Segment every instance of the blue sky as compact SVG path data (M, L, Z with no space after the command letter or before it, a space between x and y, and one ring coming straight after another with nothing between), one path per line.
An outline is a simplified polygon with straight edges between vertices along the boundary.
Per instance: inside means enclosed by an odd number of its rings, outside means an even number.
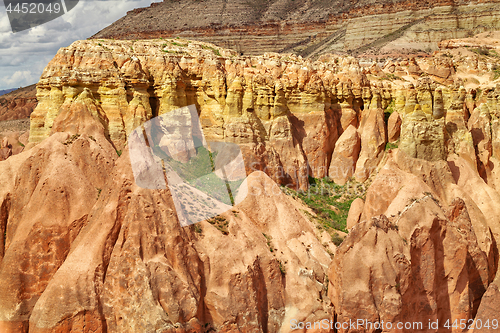
M80 0L76 7L61 17L37 27L17 33L12 33L3 0L0 0L0 90L30 85L37 82L44 68L57 52L59 48L67 46L76 40L86 39L108 25L122 17L130 10L134 8L149 6L151 2L158 2L158 0Z

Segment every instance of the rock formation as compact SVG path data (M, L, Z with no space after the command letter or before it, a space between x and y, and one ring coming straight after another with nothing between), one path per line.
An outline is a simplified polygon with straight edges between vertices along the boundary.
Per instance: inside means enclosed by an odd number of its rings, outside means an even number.
M290 318L316 321L331 317L330 303L326 294L327 271L331 258L327 251L329 244L318 240L318 229L294 205L271 179L262 172L254 172L247 179L250 191L242 203L213 221L206 221L190 227L180 227L169 190L150 190L138 187L134 180L127 148L119 158L107 137L100 116L89 92L85 90L54 119L52 129L55 133L34 147L1 163L2 188L0 194L2 244L0 248L0 332L160 332L243 331L289 331Z
M14 91L4 95L0 95L0 121L20 119L28 118L36 106L37 105L36 94L36 89L35 84L27 87L18 89Z
M495 76L497 57L455 48L441 50L430 57L387 61L384 65L370 63L363 67L356 58L326 54L314 62L292 55L267 54L250 58L206 43L177 39L138 41L88 40L61 49L45 70L37 87L39 103L32 115L28 146L13 153L15 141L26 140L16 135L1 142L10 151L0 165L0 311L1 333L109 332L291 332L291 321L315 323L326 319L334 324L359 319L372 322L439 322L494 318L499 307L498 243L500 239L499 106L500 91ZM142 189L134 180L127 143L128 134L146 121L188 105L195 105L206 140L235 142L242 149L250 190L242 202L216 217L182 228L170 189ZM328 177L339 183L370 180L366 198L353 201L348 217L349 234L338 248L301 203L285 195L278 184L306 190L310 178ZM381 332L365 323L357 332ZM176 159L184 161L192 155L179 155ZM303 329L308 333L332 330ZM353 332L341 326L338 332ZM413 327L402 332L419 331Z
M242 147L248 173L257 170L264 171L280 184L293 184L303 189L307 187L309 176L320 178L328 176L342 184L353 175L360 181L366 180L377 168L382 160L388 136L394 142L400 128L399 148L412 157L433 161L446 159L447 155L453 153L465 158L473 165L480 164L485 177L492 171L491 162L474 147L480 144L468 118L475 119L477 106L495 118L500 90L486 87L489 95L474 93L460 85L466 75L471 76L471 68L464 59L444 52L433 57L392 63L403 75L390 82L384 81L393 65L382 66L387 71L364 69L355 58L326 55L314 62L292 55L267 54L257 57L241 57L233 51L218 48L210 44L176 39L172 40L130 41L92 40L75 42L70 47L62 48L46 68L38 85L39 105L31 117L30 142L37 143L52 134L55 117L83 95L117 150L122 150L132 129L152 118L179 107L194 104L198 110L201 122L208 139L215 141L223 140L236 143ZM389 134L384 114L390 107L402 120L389 120ZM476 56L476 66L484 66L487 60ZM495 155L496 137L493 133L491 155ZM361 144L358 152L354 131L359 135Z
M219 46L236 50L240 53L255 55L270 52L292 51L305 56L315 56L329 52L345 51L350 52L374 52L429 51L436 50L443 39L462 38L478 33L499 28L498 18L500 14L497 1L465 1L461 0L445 1L409 1L405 0L391 1L311 1L301 0L247 1L239 0L230 2L219 0L181 2L170 0L164 0L149 7L132 10L124 17L92 37L98 39L108 38L123 39L144 39L181 37L213 43Z
M334 306L338 322L360 319L376 322L418 322L424 325L437 320L443 325L447 320L452 323L456 320L473 318L478 314L495 316L491 309L493 302L498 302L495 283L490 285L497 274L498 254L496 243L500 237L496 212L500 196L472 172L468 162L459 157L448 161L429 162L408 157L404 152L391 152L387 162L375 179L368 192L360 222L354 225L349 234L337 251L329 273L330 282L329 295ZM475 192L487 191L492 196L487 199L481 195L469 195L470 188L477 186ZM376 332L365 324L361 332ZM402 331L409 332L419 331L413 327ZM353 206L353 210L357 212L359 206ZM485 303L481 301L483 294Z

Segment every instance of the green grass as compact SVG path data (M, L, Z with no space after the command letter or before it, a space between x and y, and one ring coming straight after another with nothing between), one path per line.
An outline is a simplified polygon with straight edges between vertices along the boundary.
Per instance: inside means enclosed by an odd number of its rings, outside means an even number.
M266 242L270 252L271 252L271 253L275 251L275 250L271 242L272 241L272 237L267 235L264 233L262 233L265 238L266 238Z
M236 193L232 193L232 189L238 189L244 179L237 181L229 181L225 182L218 177L213 171L217 154L216 152L212 153L203 146L196 148L196 156L192 157L189 161L185 163L177 161L164 153L157 145L154 150L156 155L164 159L173 170L185 181L199 190L224 203L230 205L234 205L234 197Z
M225 235L228 235L229 233L227 228L229 223L224 217L219 215L219 216L214 217L207 220L207 221L215 227L222 233Z
M216 153L212 153L207 149L203 146L196 148L196 156L191 158L188 162L184 163L175 160L163 152L157 144L154 150L155 154L163 158L176 172L179 176L188 182L194 180L210 173L213 171L213 160L216 156Z
M388 120L391 114L395 111L394 106L395 108L395 101L393 98L390 103L387 107L385 111L384 112L384 120L386 125L388 124Z
M195 224L193 225L193 229L196 233L200 234L202 233L202 229L200 225L199 224Z
M488 56L490 56L490 50L486 48L480 47L482 48L475 48L471 49L471 51L479 55Z
M386 145L385 150L394 149L398 148L398 143L396 142L397 143L392 143L388 142Z
M387 79L391 80L392 81L397 80L401 80L401 77L398 76L394 74L390 73L389 73L387 74L386 75Z
M301 199L317 215L311 217L318 222L320 228L325 230L330 233L334 242L339 240L333 238L338 236L336 230L347 232L346 223L349 210L352 203L356 198L365 196L366 191L364 185L360 184L356 185L352 180L344 186L337 185L327 178L319 179L310 178L310 188L307 192L303 191L295 191L286 187L284 191Z
M282 275L285 275L286 273L285 264L280 260L278 261L279 265L279 268Z
M172 42L172 45L182 47L186 47L189 45L187 44L183 44L175 42Z
M208 49L213 51L215 55L220 56L221 56L220 52L219 50L212 47L207 46L203 45L200 46L204 49Z
M496 79L500 78L500 67L493 70L493 79L491 80L498 80Z

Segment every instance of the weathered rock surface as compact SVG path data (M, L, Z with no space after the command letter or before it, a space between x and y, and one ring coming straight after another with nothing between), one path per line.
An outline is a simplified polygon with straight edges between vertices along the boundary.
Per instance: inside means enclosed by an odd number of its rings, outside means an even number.
M364 203L363 199L359 198L356 198L352 203L350 207L346 223L347 227L348 231L349 230L360 221L361 216L363 212L364 207Z
M1 243L0 286L0 328L2 332L196 332L212 329L220 332L238 331L289 332L291 319L318 321L332 316L330 302L326 294L327 271L331 258L326 249L334 245L330 241L319 241L319 230L295 206L269 177L261 172L254 172L247 179L249 192L243 202L220 217L221 225L204 221L194 226L180 227L170 190L149 190L136 186L127 148L118 159L115 149L107 139L100 109L88 89L73 100L67 100L52 126L54 134L34 147L0 163L0 179L4 185L0 190L0 231L6 231L5 243Z
M36 106L37 104L36 93L36 89L35 84L27 87L18 89L14 91L4 95L0 96L0 121L20 119L28 118Z
M388 133L388 142L392 142L391 143L395 142L400 139L401 125L402 123L401 118L398 112L394 112L389 116L387 129Z
M355 225L337 251L329 273L329 295L334 305L338 322L360 319L376 322L422 322L424 327L429 320L442 322L474 318L477 313L492 315L492 300L496 300L494 284L488 289L497 271L498 250L495 245L499 237L498 218L493 215L489 205L500 200L498 193L478 203L478 196L469 196L468 185L454 178L454 167L465 173L470 164L460 158L450 163L450 169L445 161L433 163L410 158L402 152L391 153L386 165L375 178L368 192L360 222ZM483 182L472 185L487 191L493 190ZM470 177L481 182L480 176L468 173L463 177ZM361 332L376 332L365 325ZM482 296L487 295L482 305ZM414 328L402 331L412 332Z
M396 115L386 125L383 112L390 106L401 119L399 148L410 156L433 161L446 159L449 154L457 154L478 167L484 178L493 186L496 178L487 151L476 147L485 145L478 136L485 121L475 124L478 113L491 118L491 156L495 156L496 147L500 145L496 136L499 89L485 85L483 93L461 86L466 75L484 78L473 73L499 62L497 58L483 58L479 54L465 58L445 50L433 57L388 63L380 69L363 68L355 58L324 55L314 62L292 55L267 54L257 57L238 56L236 52L218 48L214 45L179 39L165 40L129 41L96 40L75 42L69 48L62 48L46 68L38 85L39 105L31 117L30 143L38 143L52 133L55 117L87 89L88 101L115 147L121 151L133 129L151 118L190 104L196 105L207 139L236 142L243 151L248 173L257 170L264 171L280 184L293 184L304 190L308 185L308 176L319 178L329 176L341 184L352 175L362 182L375 171L383 159L385 143L398 137L399 122ZM335 143L350 126L356 128L361 140L359 155L353 145L350 152L336 152ZM388 82L386 75L400 73L412 84L397 77ZM332 174L339 170L342 175Z
M153 3L150 7L137 9L128 12L126 16L96 34L92 38L139 39L183 37L213 43L221 47L230 48L246 54L260 54L264 52L294 51L305 56L314 56L328 52L342 51L361 52L371 51L394 52L424 50L429 51L436 50L443 39L467 37L473 34L500 27L498 21L500 14L496 1L469 2L460 0L448 1L366 1L308 1L304 0L284 1L279 0L263 2L238 0L229 2L220 0L179 2L171 0L166 0L159 3Z
M260 57L243 57L213 45L179 39L150 41L81 41L61 50L45 70L38 87L39 104L31 117L30 144L23 151L0 162L0 266L0 331L10 332L239 332L291 332L290 320L317 322L323 319L404 322L482 318L492 317L498 302L498 244L500 240L499 147L499 90L481 72L497 63L494 56L460 56L452 49L428 58L388 62L384 67L371 63L364 69L355 58L326 55L313 62L290 55L267 54ZM170 191L138 188L130 166L127 137L133 129L154 117L194 103L207 140L237 142L244 155L250 191L244 201L215 219L181 228ZM365 200L356 200L349 213L349 234L336 251L333 262L329 253L336 246L274 182L307 188L309 176L318 178L327 176L342 184L348 176L333 176L335 166L347 167L361 182L374 175ZM383 113L391 106L401 119L400 148L383 151L389 136L394 137L397 119L387 129ZM474 88L463 79L468 76L479 82ZM160 148L175 151L168 141Z
M28 143L29 135L29 131L19 132L12 132L8 132L0 133L0 161L4 160L13 155L18 154L23 151L25 147Z
M361 146L361 140L355 126L350 125L342 134L336 142L329 169L329 176L336 184L343 185L354 173Z
M208 140L219 141L223 139L241 145L245 153L248 171L264 170L280 183L293 183L303 188L307 187L308 174L318 177L325 177L340 129L339 122L345 111L355 117L353 124L357 125L357 114L362 106L361 90L369 84L357 61L352 58L337 58L336 63L308 63L298 59L271 54L263 57L237 57L234 51L219 49L212 45L180 40L174 41L143 41L139 42L113 41L102 42L84 41L74 43L71 47L62 49L45 70L38 87L39 105L31 117L30 143L40 142L53 131L55 117L86 89L94 109L114 145L119 149L124 146L128 135L135 127L154 117L183 106L195 104ZM62 73L56 81L55 73Z

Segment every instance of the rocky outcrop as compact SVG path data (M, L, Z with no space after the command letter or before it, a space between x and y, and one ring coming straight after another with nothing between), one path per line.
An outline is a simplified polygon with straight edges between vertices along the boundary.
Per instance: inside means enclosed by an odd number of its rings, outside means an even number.
M29 131L25 131L23 132L14 132L0 133L0 140L1 138L0 147L0 161L5 160L10 156L18 154L23 151L25 147L28 143Z
M36 89L35 84L27 87L18 89L14 91L4 95L0 95L0 121L22 119L28 118L36 106L37 104L36 93Z
M291 55L267 54L257 57L245 57L210 44L179 39L147 41L89 40L61 49L45 70L38 87L39 104L31 116L30 145L0 163L0 328L2 332L44 333L67 332L291 332L293 320L312 323L326 319L342 324L351 320L392 323L466 320L491 316L498 307L498 243L500 239L500 202L497 152L500 147L498 113L500 89L489 83L472 89L460 78L488 65L484 58L472 58L474 67L458 55L448 54L451 61L431 58L392 61L383 66L370 63L365 69L353 57L326 55L313 62ZM188 115L178 108L195 105L206 140L236 142L243 154L249 192L223 214L190 226L181 225L171 189L141 189L134 177L127 138L133 130L157 116L168 114L181 126L188 120ZM327 176L342 184L351 176L372 182L364 199L355 199L348 214L349 234L337 249L331 236L307 217L326 223L330 222L283 193L276 182L305 189L311 177L319 178ZM184 163L195 155L192 129L182 126L159 138L157 148ZM397 118L388 126L385 113L392 111L402 119L398 149L384 149L388 140L397 137ZM360 332L379 332L365 323ZM14 148L9 138L1 143ZM216 157L210 168L222 162ZM333 174L340 168L348 173Z
M389 116L388 121L388 130L387 128L388 136L388 142L394 143L395 142L399 140L401 131L401 124L402 122L398 112L394 112Z
M375 172L383 159L386 142L397 140L399 127L399 148L412 157L433 161L446 159L449 154L457 154L482 170L483 177L493 185L496 178L489 164L497 146L496 127L497 101L500 91L487 86L482 94L461 85L461 75L471 75L471 69L461 57L437 55L433 58L413 59L385 64L382 69L363 68L355 58L324 55L314 62L292 55L267 54L259 57L246 57L210 44L177 39L173 40L137 41L92 40L75 42L70 47L61 49L45 70L38 85L39 105L31 117L30 141L34 144L62 129L54 125L54 119L76 100L83 99L105 129L105 133L117 150L123 150L127 137L134 128L154 117L187 105L196 105L206 138L213 141L227 141L237 143L243 151L247 173L258 170L264 171L280 184L307 188L309 176L320 178L328 176L341 184L354 175L358 181L364 181ZM491 154L483 150L479 132L484 130L489 133L484 120L477 124L478 115L487 113L492 117ZM386 80L392 68L406 78ZM390 111L396 115L386 123L385 113ZM486 60L476 56L477 64L484 66ZM361 144L358 150L354 133L359 136ZM479 107L483 112L473 111Z
M249 191L242 203L214 219L183 228L179 223L170 191L139 188L134 180L128 149L119 157L108 140L99 110L89 90L85 90L67 104L53 122L54 134L34 147L0 163L2 186L0 190L0 231L6 235L0 246L0 331L5 332L151 332L251 331L290 332L290 319L315 321L330 318L332 314L327 294L327 271L331 258L327 251L333 244L329 241L319 242L318 228L303 215L272 180L262 172L253 172L247 180Z
M31 117L30 142L37 143L58 130L53 120L84 93L86 102L104 127L106 134L118 150L122 150L131 131L137 126L154 117L186 105L195 105L208 140L236 142L242 147L248 171L263 170L280 183L293 183L302 188L307 188L309 175L322 178L328 175L328 169L336 141L344 125L358 125L358 114L363 104L361 92L369 84L356 59L335 57L336 61L311 63L290 55L286 57L272 54L261 57L238 57L235 52L217 48L213 45L181 40L135 42L119 41L81 41L61 50L45 70L38 85L39 105Z
M94 35L95 39L111 38L120 39L144 39L181 37L213 43L221 47L233 49L240 53L256 55L266 52L295 52L304 56L315 56L329 52L347 51L352 52L390 52L399 51L414 52L420 50L430 51L438 49L438 43L445 39L469 37L469 35L500 27L497 20L500 14L496 1L478 1L472 3L460 0L448 1L365 1L308 1L304 0L284 1L245 1L241 0L228 2L220 0L179 2L170 0L166 0L160 3L153 3L150 7L137 9L128 12L126 16Z
M329 295L335 308L336 320L341 323L360 319L365 321L362 328L358 327L361 332L376 332L365 323L389 322L394 325L399 322L412 322L422 323L424 331L429 321L450 322L462 319L471 319L478 315L491 314L492 301L497 299L495 295L495 285L491 284L497 271L498 253L495 244L499 238L498 219L490 209L500 201L500 196L480 180L479 176L466 171L471 169L462 157L449 162L428 162L411 158L401 152L393 152L369 189L360 222L354 225L349 234L337 251L329 273ZM486 201L479 201L477 196L469 196L469 186L478 186L479 191L488 191L493 195ZM470 177L471 185L464 183L461 177ZM460 170L460 179L456 179L455 167ZM416 327L406 328L406 332L415 331Z
M337 184L341 185L345 184L348 179L353 176L361 146L361 140L355 126L350 125L343 133L336 142L329 169L329 177Z

